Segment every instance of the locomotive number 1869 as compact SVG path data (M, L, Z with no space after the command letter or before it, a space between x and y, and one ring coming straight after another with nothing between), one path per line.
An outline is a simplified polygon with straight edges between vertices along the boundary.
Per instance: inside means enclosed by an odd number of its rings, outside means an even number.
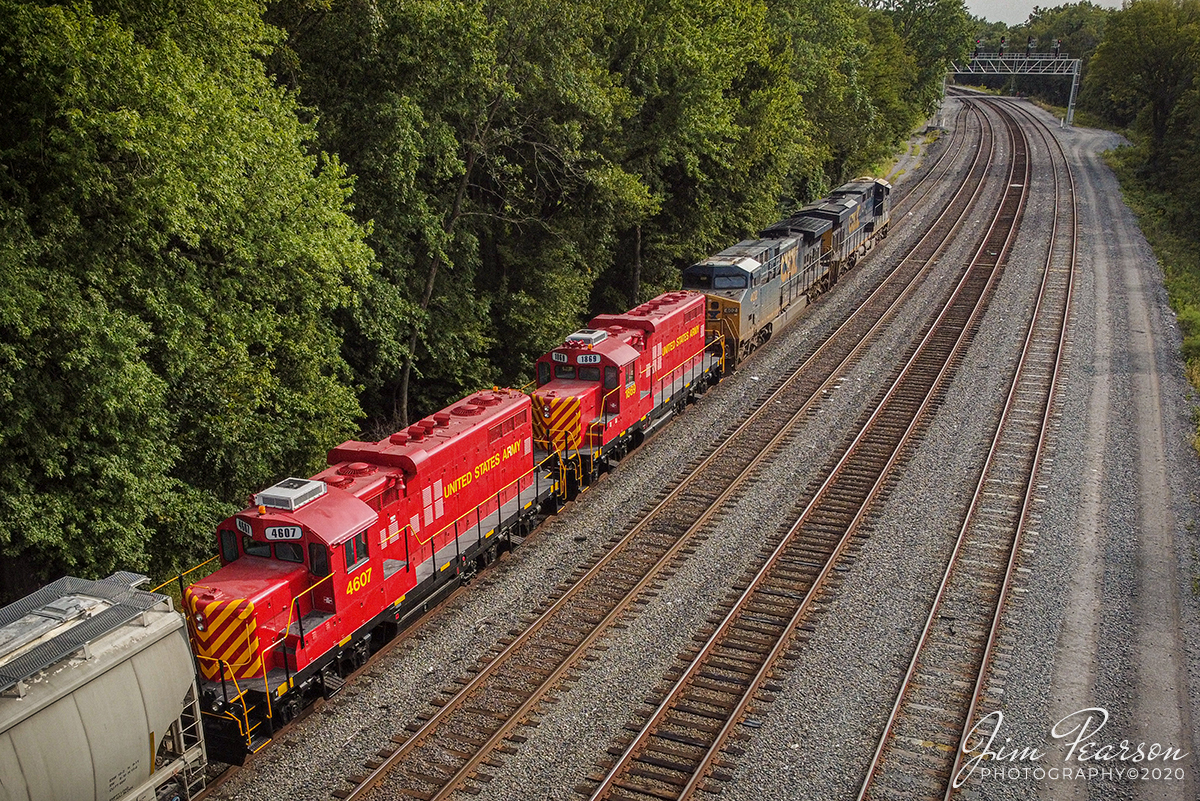
M364 588L369 584L373 567L368 567L349 581L347 587L347 595L352 594Z

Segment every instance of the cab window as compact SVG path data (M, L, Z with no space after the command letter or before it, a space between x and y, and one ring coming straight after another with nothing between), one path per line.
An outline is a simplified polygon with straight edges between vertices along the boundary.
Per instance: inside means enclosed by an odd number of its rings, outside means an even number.
M712 276L710 272L693 271L686 271L684 277L684 288L697 289L708 289L712 287Z
M631 362L626 369L626 386L633 384L635 381L635 368L634 363Z
M619 369L614 366L605 366L604 371L604 389L609 390L617 388L619 384Z
M279 560L297 563L303 563L303 551L302 547L299 543L287 542L282 542L274 544L274 550L275 558Z
M247 555L269 558L271 555L271 547L270 543L262 542L255 540L249 535L243 534L243 552Z
M714 289L742 289L747 287L747 279L745 275L739 276L717 276L714 280Z
M555 377L559 379L568 380L573 380L576 376L576 371L574 365L565 365L559 364L555 366Z
M578 376L579 380L590 381L600 381L600 366L582 366L578 368Z
M226 562L231 562L236 560L240 555L238 550L236 533L229 530L219 530L219 546L222 557Z
M329 574L329 559L327 549L321 543L309 543L309 558L310 572L319 577L322 577Z
M551 380L551 375L550 364L546 362L542 362L537 365L538 376L537 374L537 380L539 385L543 385L547 383Z
M351 539L346 541L343 546L344 550L345 560L348 572L368 560L367 532L364 530Z

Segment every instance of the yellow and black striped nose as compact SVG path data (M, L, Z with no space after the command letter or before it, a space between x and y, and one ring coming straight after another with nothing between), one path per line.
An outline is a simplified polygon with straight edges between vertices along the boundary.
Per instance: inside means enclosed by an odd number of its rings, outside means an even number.
M213 600L189 589L186 598L191 630L201 672L207 679L216 681L222 678L244 679L261 678L264 672L253 602L247 599ZM224 662L224 677L220 664Z
M564 451L578 448L581 440L581 425L580 398L573 396L534 396L533 432L537 447L547 451Z

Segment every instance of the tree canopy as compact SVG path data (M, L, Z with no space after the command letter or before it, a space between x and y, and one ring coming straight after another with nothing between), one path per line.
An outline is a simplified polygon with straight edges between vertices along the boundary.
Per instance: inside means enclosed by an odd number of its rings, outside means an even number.
M332 439L353 432L360 412L330 313L349 306L372 263L360 226L346 214L349 185L336 159L311 156L312 131L297 118L294 96L272 84L259 59L275 38L255 7L242 3L193 3L169 8L67 6L0 3L0 50L5 112L0 120L0 398L3 402L0 545L14 572L36 574L158 568L199 552L197 536L230 501L288 465L310 466Z
M247 493L287 474L308 474L330 445L361 432L380 435L482 385L523 383L532 360L593 312L619 310L678 284L680 268L759 229L783 212L882 160L936 104L946 62L965 48L968 19L960 0L915 0L873 9L849 0L380 0L283 0L268 7L257 0L97 0L69 3L0 0L0 227L0 444L0 550L7 566L0 592L66 571L93 576L118 567L164 572L208 550L212 524Z

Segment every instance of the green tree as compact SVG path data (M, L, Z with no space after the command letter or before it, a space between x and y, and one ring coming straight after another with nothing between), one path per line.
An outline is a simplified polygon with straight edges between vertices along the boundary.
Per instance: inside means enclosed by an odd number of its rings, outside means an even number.
M1033 38L1035 52L1043 54L1053 52L1057 46L1061 56L1082 59L1083 75L1086 79L1088 64L1103 35L1104 26L1111 9L1085 1L1048 8L1034 7L1026 23L1011 28L1008 33L1010 39L1020 51L1029 39ZM1050 102L1063 106L1069 104L1072 82L1068 76L1022 76L1011 79L1001 79L991 84L997 86L1009 82L1021 91L1041 97Z
M715 5L701 0L664 0L642 4L617 2L610 4L610 33L604 44L607 67L631 99L630 115L607 145L613 161L648 190L648 202L635 202L617 227L618 245L613 262L598 282L592 298L592 310L617 311L679 285L679 269L766 223L776 214L781 188L804 136L797 88L791 77L791 54L770 22L767 4L750 0Z
M94 576L116 568L166 570L210 549L211 524L249 491L287 472L315 465L324 449L352 431L358 409L330 316L350 303L372 260L360 229L344 212L350 188L336 160L307 155L312 130L298 121L294 96L273 86L259 59L272 48L276 35L261 22L261 5L221 0L168 7L144 2L102 7L0 2L0 82L6 93L0 123L0 342L2 421L0 551L41 578L68 571Z
M971 35L975 29L966 11L963 0L899 0L893 7L892 15L899 35L915 58L918 66L918 75L914 88L914 100L923 105L926 114L934 108L940 97L946 70L951 63L966 56L972 48Z
M1152 171L1160 172L1168 165L1163 156L1169 126L1178 104L1195 82L1200 59L1200 0L1134 0L1108 18L1103 39L1090 62L1086 88L1092 109L1121 126L1135 123L1149 138L1149 165Z
M365 405L379 430L403 424L478 386L510 379L580 315L593 277L590 273L608 242L608 208L639 188L594 149L616 122L622 95L595 62L589 45L601 31L595 8L583 3L547 3L537 0L480 3L429 1L367 5L335 4L328 10L280 6L275 17L290 33L288 45L304 100L318 109L322 145L339 152L357 179L356 214L373 225L370 239L382 266L364 293L361 309L347 325L347 355L366 383ZM357 54L348 65L344 53Z

